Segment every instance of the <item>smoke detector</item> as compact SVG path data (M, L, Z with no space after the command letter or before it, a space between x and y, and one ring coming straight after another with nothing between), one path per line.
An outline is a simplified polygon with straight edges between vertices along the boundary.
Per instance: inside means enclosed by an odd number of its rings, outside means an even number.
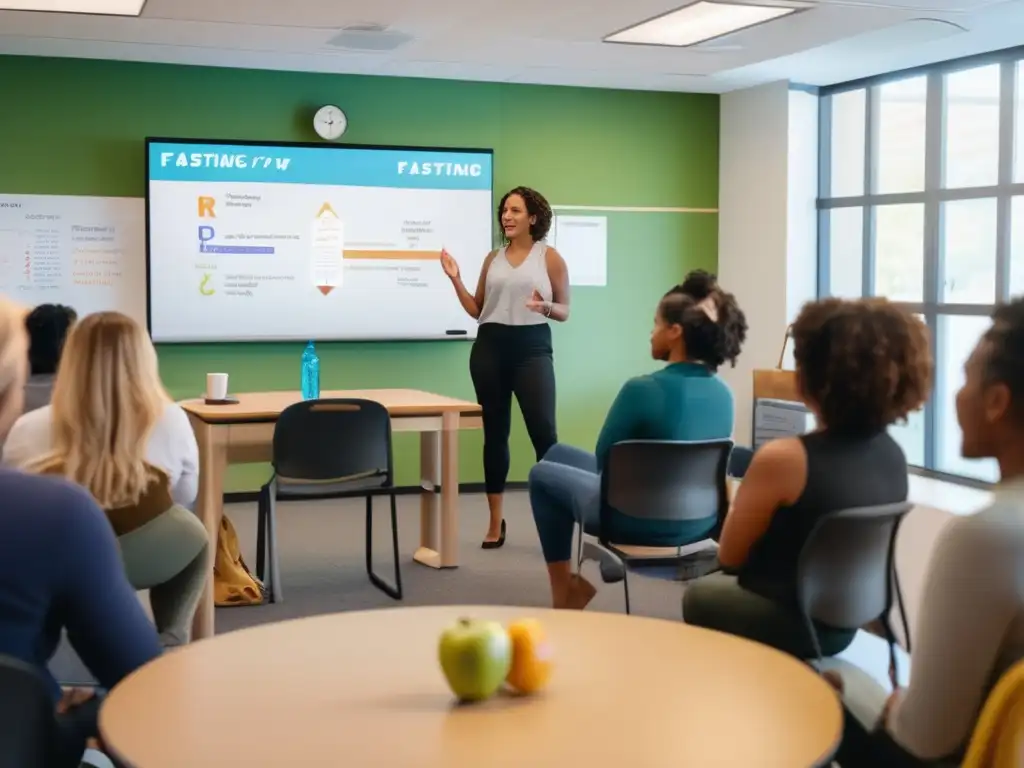
M344 27L339 33L327 41L327 45L348 50L369 51L392 51L413 39L411 35L395 30L389 30L386 25L371 23L355 24Z

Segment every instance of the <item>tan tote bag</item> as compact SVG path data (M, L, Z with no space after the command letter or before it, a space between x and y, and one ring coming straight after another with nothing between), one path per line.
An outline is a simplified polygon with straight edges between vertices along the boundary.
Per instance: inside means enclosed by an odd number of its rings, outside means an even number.
M776 369L754 369L753 374L753 399L771 399L794 402L803 402L799 390L796 372L792 370L783 370L785 355L789 343L792 337L792 326L788 326L786 330Z

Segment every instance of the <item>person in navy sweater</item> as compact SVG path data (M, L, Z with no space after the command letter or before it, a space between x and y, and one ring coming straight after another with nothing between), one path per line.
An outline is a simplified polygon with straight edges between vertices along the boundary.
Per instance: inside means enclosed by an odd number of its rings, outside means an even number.
M670 290L659 302L651 336L651 356L667 364L655 373L634 377L624 384L605 419L594 454L562 443L555 444L529 472L530 501L549 575L553 608L583 609L596 592L587 580L571 571L570 561L574 527L578 521L591 536L599 533L601 473L614 443L633 439L694 441L731 438L735 408L730 388L715 374L720 365L737 358L746 330L746 321L733 295L721 290L710 275L702 272ZM716 526L717 517L689 522L644 520L614 515L617 542L675 545L682 540L693 541ZM708 288L701 299L696 298L693 278Z
M26 474L14 469L0 468L0 639L0 654L34 666L52 687L59 737L57 765L77 766L87 739L95 736L99 700L89 692L61 690L46 666L57 648L62 630L103 691L111 688L123 678L160 654L161 647L155 630L125 576L114 533L103 511L84 489L61 479ZM0 299L0 441L22 411L29 343L24 328L24 311Z

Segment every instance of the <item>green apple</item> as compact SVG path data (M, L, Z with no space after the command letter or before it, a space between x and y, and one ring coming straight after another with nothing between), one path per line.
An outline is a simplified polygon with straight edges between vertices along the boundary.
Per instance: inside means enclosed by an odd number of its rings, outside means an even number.
M512 645L508 633L500 623L493 621L480 621L463 618L442 633L439 643L439 659L442 670L453 693L462 701L477 701L489 698L500 688L510 669L512 658Z

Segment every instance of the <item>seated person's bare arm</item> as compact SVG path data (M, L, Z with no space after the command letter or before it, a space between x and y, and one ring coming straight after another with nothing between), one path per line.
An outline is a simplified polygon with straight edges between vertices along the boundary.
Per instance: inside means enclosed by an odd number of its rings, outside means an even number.
M725 571L735 571L745 564L753 547L765 534L775 513L780 507L794 503L798 499L806 484L807 466L806 453L801 442L795 438L787 438L768 443L755 454L743 480L736 492L719 541L718 559Z

